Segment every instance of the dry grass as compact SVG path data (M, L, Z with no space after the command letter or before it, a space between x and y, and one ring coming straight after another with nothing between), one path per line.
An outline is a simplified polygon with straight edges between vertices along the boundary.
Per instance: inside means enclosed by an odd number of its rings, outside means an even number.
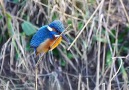
M129 0L19 0L1 0L0 3L0 66L0 90L128 90L129 86L129 66L129 30ZM67 29L66 34L71 42L69 46L64 40L59 47L51 52L49 52L42 57L43 60L38 65L37 69L35 69L35 65L37 61L40 57L35 57L33 50L29 44L31 38L37 28L49 23L55 19L59 19L63 21L65 27L71 26Z

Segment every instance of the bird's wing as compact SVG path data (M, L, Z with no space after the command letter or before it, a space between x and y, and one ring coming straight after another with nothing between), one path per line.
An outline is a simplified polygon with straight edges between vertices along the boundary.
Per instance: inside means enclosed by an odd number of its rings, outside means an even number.
M32 38L30 44L31 46L37 48L41 43L45 41L45 39L49 38L49 31L47 30L47 26L42 26L35 34Z

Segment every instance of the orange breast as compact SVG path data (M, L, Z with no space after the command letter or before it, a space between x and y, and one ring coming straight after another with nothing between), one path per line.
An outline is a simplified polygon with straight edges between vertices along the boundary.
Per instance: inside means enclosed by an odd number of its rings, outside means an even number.
M55 38L52 40L48 39L41 43L37 48L37 55L41 53L45 53L49 51L49 50L53 50L55 48L61 43L62 37L57 38L59 39ZM56 39L57 39L57 40L56 41Z

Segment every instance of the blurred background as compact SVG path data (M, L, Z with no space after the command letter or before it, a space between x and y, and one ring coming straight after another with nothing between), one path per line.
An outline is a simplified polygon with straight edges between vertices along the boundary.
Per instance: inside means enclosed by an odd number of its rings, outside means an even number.
M129 86L129 23L129 0L1 0L0 3L0 90L35 90L35 82L38 88L37 90L128 90ZM66 28L69 27L65 33L72 45L69 45L64 41L54 50L44 55L43 59L38 66L38 71L36 75L34 66L39 57L35 58L33 49L30 46L30 41L32 37L39 27L46 25L54 20L61 20ZM35 79L37 74L37 83ZM73 41L75 41L73 45L72 43ZM77 38L77 40L74 39Z

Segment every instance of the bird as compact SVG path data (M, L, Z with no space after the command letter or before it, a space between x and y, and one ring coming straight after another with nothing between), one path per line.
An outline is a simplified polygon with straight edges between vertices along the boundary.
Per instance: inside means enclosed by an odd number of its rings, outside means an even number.
M42 54L40 53L45 53L56 48L61 42L63 38L66 42L70 43L68 38L63 34L61 34L65 29L63 23L59 20L55 20L50 23L50 24L42 26L42 27L37 30L37 31L33 36L30 42L30 46L33 47L36 54L37 55Z

